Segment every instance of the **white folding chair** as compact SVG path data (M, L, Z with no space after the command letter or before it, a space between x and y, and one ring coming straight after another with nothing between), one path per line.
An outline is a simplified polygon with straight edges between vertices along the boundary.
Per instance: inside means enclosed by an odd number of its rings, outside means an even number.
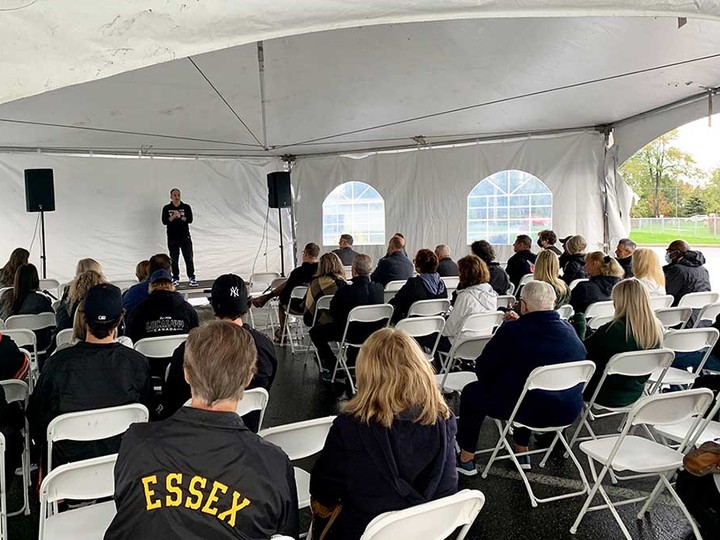
M62 465L50 473L43 479L40 490L39 540L101 540L116 513L115 502L112 500L58 513L57 508L58 501L66 499L89 501L114 496L114 469L118 454L114 454Z
M497 307L499 308L503 307L504 308L509 308L516 303L516 298L511 294L506 295L499 295L497 298Z
M698 446L707 441L714 441L720 439L720 422L714 420L720 410L720 396L719 394L711 410L701 422L698 427L691 440L691 445ZM689 432L692 428L695 418L690 417L678 423L663 425L655 425L652 430L666 440L679 444L687 437Z
M351 280L352 278L352 266L343 266L343 273L346 280Z
M519 283L518 288L519 289L525 285L532 281L534 281L534 274L530 273L525 275L521 278Z
M384 302L387 303L391 300L402 287L406 284L407 280L397 280L388 282L384 289Z
M318 453L323 449L327 435L336 416L327 416L327 417L303 421L266 429L259 432L260 437L280 447L288 456L291 461L302 459ZM301 468L295 467L295 479L298 497L298 508L302 509L310 506L310 474Z
M311 328L315 327L320 313L322 311L329 311L331 302L334 295L325 295L316 300ZM306 353L304 367L307 366L308 355L314 354L318 367L322 372L322 365L317 351L313 345L308 332L305 334L307 340L306 349Z
M692 315L692 309L688 307L669 307L667 308L662 308L654 310L655 315L660 321L666 331L674 327L679 325L681 330L685 328Z
M601 301L590 304L585 311L585 315L586 319L590 319L594 317L604 317L613 316L615 313L615 309L613 301Z
M266 292L275 288L281 284L287 278L282 278L278 272L266 272L264 273L257 273L251 274L247 287L248 293L251 298L259 296ZM267 309L268 314L266 323L266 327L270 327L274 333L274 323L272 315L278 304L277 299L273 297L264 308L255 308L250 305L249 316L251 325L255 328L254 311L261 309Z
M438 345L440 341L445 324L445 319L441 316L437 315L435 316L406 318L397 322L395 329L407 332L412 338L418 338L436 335L432 348L426 355L428 361L432 361L437 350Z
M263 388L254 388L249 390L244 390L242 399L238 403L236 410L236 414L241 417L253 411L260 411L260 415L258 423L258 430L261 429L265 413L269 399L269 393ZM182 405L190 407L193 399L189 399Z
M359 349L362 345L364 341L358 343L348 342L348 332L352 324L364 324L364 325L384 322L384 327L388 327L394 310L394 306L387 304L377 304L354 307L350 312L344 330L332 376L332 382L334 383L339 368L344 370L350 384L353 395L356 390L350 371L353 367L348 366L347 359L347 352L350 347Z
M628 540L633 539L616 510L617 506L646 501L637 516L641 520L663 490L667 489L690 523L697 539L702 538L695 522L669 480L683 464L684 453L695 429L713 400L713 393L708 389L694 389L643 397L634 405L619 435L587 441L580 444L580 450L586 454L594 481L592 488L587 484L588 496L570 531L574 535L587 512L608 508ZM601 483L607 472L611 473L629 471L637 473L631 478L659 476L659 480L649 497L641 497L613 503ZM698 415L690 432L677 450L643 437L630 435L631 429L639 425L650 426L680 422L694 415ZM598 491L606 504L589 507ZM596 471L595 460L603 466L600 473Z
M407 317L430 317L440 315L444 315L450 310L450 300L446 299L432 299L428 300L422 300L414 302L410 307L408 312Z
M71 346L73 341L73 329L71 328L60 330L56 336L56 351L58 351Z
M7 330L25 329L35 331L44 330L50 328L55 328L56 324L55 314L51 312L47 313L22 315L15 315L8 317L5 323ZM36 357L41 354L45 354L46 349L35 351Z
M692 385L701 372L712 351L713 347L720 336L720 332L714 328L692 328L694 329L672 330L667 332L664 338L664 348L672 350L676 353L695 352L705 349L705 352L697 368L693 371L672 367L668 369L664 377L659 370L652 374L649 381L656 384L662 375L662 385L671 385L685 387Z
M485 497L481 491L465 489L453 495L397 511L386 512L374 518L367 526L360 540L443 540L449 537L457 528L462 527L455 539L463 540L485 503Z
M56 279L39 279L39 291L44 293L47 292L52 297L56 300L60 300L60 282Z
M304 342L304 325L302 319L304 312L304 302L308 287L304 286L299 286L294 288L291 292L281 336L281 346L284 346L286 337L290 340L291 354L295 354L296 350L296 340L298 344ZM296 311L292 308L294 299L302 301L302 309ZM292 327L294 322L294 333Z
M459 283L459 276L446 276L441 278L445 284L446 288L448 291L448 296L451 296L453 291L457 290Z
M574 310L572 306L570 304L566 304L557 308L556 310L559 314L561 319L567 320L571 318L574 314Z
M147 408L139 402L120 406L68 413L57 416L49 424L47 430L47 472L52 471L52 452L54 443L66 440L87 442L104 439L124 433L132 423L148 421L149 415Z
M118 336L115 341L129 348L133 349L134 347L133 341L130 338L126 336Z
M181 344L185 342L188 336L187 334L181 334L177 335L143 338L136 342L133 347L137 351L144 355L148 360L152 368L154 364L153 359L157 362L168 360L172 357L174 352ZM156 371L160 368L156 367L152 370L155 374L153 378L155 382L154 387L156 391L161 390L161 385L157 385L158 373L164 373L166 366L162 366L162 371Z
M720 302L716 302L714 303L708 304L701 308L696 321L695 322L694 327L698 327L702 321L711 321L713 324L720 313Z
M593 317L587 320L587 327L593 330L597 330L602 326L613 321L614 319L614 315L609 315L607 316L599 316Z
M29 426L27 416L24 415L23 436L22 465L23 493L23 506L17 511L8 513L5 501L2 505L4 516L13 516L21 514L30 515L29 492L31 485L31 473L30 468L31 464L30 447ZM25 382L18 380L12 379L10 380L0 381L0 385L2 385L7 403L20 403L23 411L26 412L30 393L29 387Z
M674 352L669 349L654 349L650 350L635 351L616 354L610 358L600 379L589 401L585 402L579 423L569 443L570 448L574 445L576 441L581 441L598 438L590 423L597 419L618 415L628 415L636 401L623 407L612 407L597 403L597 399L608 377L647 377L656 372L660 373L658 381L650 386L648 392L651 396L659 389L662 379L674 360ZM589 437L579 437L584 427L589 433ZM642 393L638 398L642 397Z
M671 307L674 300L673 295L664 295L660 296L656 295L650 295L650 304L652 309L654 310Z
M505 314L499 311L491 311L472 314L464 319L461 331L462 335L467 336L473 335L480 336L485 336L493 334L497 328L501 325Z
M466 335L461 333L455 341L450 351L445 355L441 355L446 357L439 374L435 375L436 383L443 392L448 393L455 391L461 392L466 385L477 380L476 373L468 371L451 372L457 362L462 361L475 361L481 354L485 347L492 337L491 335L480 336L474 335Z
M688 307L699 310L709 304L717 303L720 298L720 293L708 291L709 292L701 292L689 293L683 296L678 303L678 306L683 307Z
M579 496L587 492L587 480L580 464L572 453L569 445L562 432L572 424L554 426L533 426L517 422L516 417L528 392L535 390L550 392L557 392L567 390L580 385L584 389L596 369L593 361L585 360L538 367L531 372L508 420L503 427L501 420L495 419L500 437L482 474L483 478L487 478L488 472L496 459L511 459L521 476L530 499L532 507L537 507L539 503L549 502ZM517 455L530 455L538 453L546 453L540 465L544 466L558 440L563 444L584 483L583 490L545 498L540 498L535 495L526 474L517 459ZM509 433L512 427L522 427L536 432L555 433L555 437L549 448L530 451L516 454L507 439ZM497 456L502 447L508 452L501 456Z
M513 283L509 283L508 288L506 292L506 295L514 295L516 291L515 287Z
M26 329L4 329L3 335L11 338L19 348L23 349L28 356L30 364L30 374L28 378L28 383L31 394L33 390L35 382L38 380L39 374L37 359L37 339L35 334L32 330Z
M572 281L569 285L569 290L571 290L571 291L580 283L587 281L589 281L589 278L579 278L581 279L576 279Z

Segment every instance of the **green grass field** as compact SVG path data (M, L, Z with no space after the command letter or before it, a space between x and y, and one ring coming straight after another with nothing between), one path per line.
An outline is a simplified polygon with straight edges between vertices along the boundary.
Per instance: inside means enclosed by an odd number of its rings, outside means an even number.
M666 245L677 239L683 239L693 246L703 246L720 245L720 236L714 236L709 233L706 227L698 227L697 234L693 226L679 228L679 230L675 229L663 231L637 230L631 231L630 238L640 245Z

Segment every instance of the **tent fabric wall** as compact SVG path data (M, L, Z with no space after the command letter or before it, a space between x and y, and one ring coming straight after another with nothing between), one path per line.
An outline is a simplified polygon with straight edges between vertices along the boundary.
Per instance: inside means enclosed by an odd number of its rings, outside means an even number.
M353 156L299 157L293 169L292 179L296 195L297 238L299 249L307 242L322 242L322 204L326 196L341 183L354 180L366 182L378 190L385 200L385 230L388 237L399 231L407 235L407 251L411 254L420 248L445 243L459 256L467 252L466 230L467 196L476 184L493 173L510 169L526 171L544 181L553 193L553 226L558 235L584 234L591 246L600 248L603 241L603 197L600 176L604 154L603 135L594 131L571 134L443 148ZM375 258L384 254L385 246L358 246L358 250L369 254ZM498 260L506 260L511 253L511 246L498 246Z
M167 252L164 227L160 222L161 207L169 202L169 190L176 186L182 190L183 200L192 206L195 219L191 226L198 279L209 279L230 271L249 277L257 253L256 271L279 271L280 265L277 210L267 210L266 173L284 168L278 158L231 160L158 159L137 159L0 154L0 175L3 179L0 248L1 265L16 246L30 247L38 214L26 213L23 173L24 168L54 168L56 212L46 213L48 276L66 280L73 277L78 258L91 257L100 261L107 276L112 279L128 279L133 276L136 263L158 252ZM39 233L33 245L31 261L40 267ZM284 236L289 247L290 220L285 211ZM266 241L260 247L267 214L268 218ZM186 275L181 262L181 275Z

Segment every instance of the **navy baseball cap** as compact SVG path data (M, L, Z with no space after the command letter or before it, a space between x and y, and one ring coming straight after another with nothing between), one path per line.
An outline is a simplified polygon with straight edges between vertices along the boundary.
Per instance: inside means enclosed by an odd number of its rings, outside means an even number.
M91 287L86 294L83 306L86 319L90 322L106 322L116 320L123 312L121 290L117 287L111 284L103 283Z
M153 284L159 281L167 281L172 282L172 275L168 271L163 269L159 269L152 273L150 277L150 284Z
M211 303L215 311L225 312L238 311L242 313L247 312L249 308L247 287L243 279L235 274L225 274L218 277L214 282L211 291Z

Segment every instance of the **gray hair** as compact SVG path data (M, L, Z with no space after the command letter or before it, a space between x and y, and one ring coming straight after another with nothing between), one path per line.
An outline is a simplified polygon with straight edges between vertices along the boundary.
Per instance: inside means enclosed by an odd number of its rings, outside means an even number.
M369 255L365 254L356 254L352 261L352 267L355 271L358 276L369 276L373 269L373 263L372 259Z
M450 249L447 245L441 244L435 247L435 254L439 257L437 258L444 257L449 257L450 255Z
M554 310L557 297L555 289L549 283L535 280L528 283L524 286L521 292L521 298L526 304L528 312L543 311L547 311Z
M583 236L579 235L575 235L570 238L565 244L566 251L571 254L579 254L583 253L587 246L587 242Z
M618 241L618 245L621 245L626 249L633 251L637 248L637 244L635 242L628 238L623 238Z

